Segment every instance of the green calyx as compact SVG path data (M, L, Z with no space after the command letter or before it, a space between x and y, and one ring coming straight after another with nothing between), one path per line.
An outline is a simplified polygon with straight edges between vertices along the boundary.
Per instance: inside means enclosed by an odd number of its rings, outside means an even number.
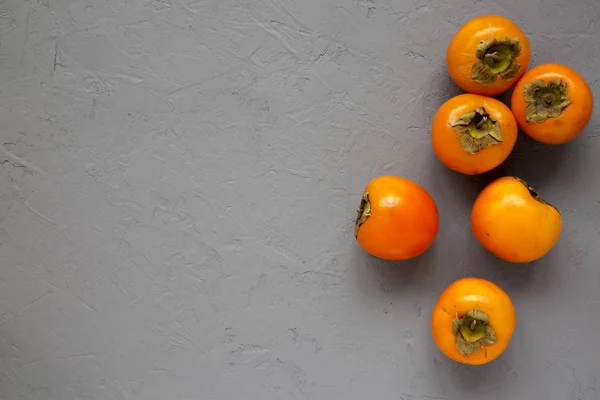
M572 101L567 95L567 83L559 79L555 79L549 82L539 80L535 80L530 83L525 84L524 97L528 104L525 110L526 118L526 123L539 123L543 122L548 118L555 118L561 115L564 108L568 106Z
M484 149L490 145L502 143L503 139L499 124L497 121L492 120L487 112L483 107L479 107L472 112L465 114L455 121L451 123L451 127L457 132L461 134L460 141L464 151L470 154L474 154Z
M461 354L465 356L479 352L483 346L491 345L497 342L494 329L490 325L490 319L487 314L476 308L467 312L463 318L456 317L453 321L452 331L455 336L455 341L456 347Z
M357 238L360 227L367 221L371 214L371 205L369 199L369 193L365 192L361 201L358 211L358 215L356 219L354 231L355 238L356 236Z
M508 36L502 39L491 38L485 41L481 41L476 50L476 56L479 60L472 67L472 79L484 85L493 84L497 80L499 75L504 81L511 81L517 76L521 68L521 64L514 59L520 55L522 50L522 46L518 38L510 38Z

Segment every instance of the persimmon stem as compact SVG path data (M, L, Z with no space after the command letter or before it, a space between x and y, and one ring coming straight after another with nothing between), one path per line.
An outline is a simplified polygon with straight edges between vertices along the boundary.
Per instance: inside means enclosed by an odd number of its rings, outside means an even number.
M477 129L481 129L487 121L488 120L488 116L486 115L484 115L481 120L476 125Z
M471 331L474 331L477 325L477 321L475 320L473 320L470 326Z
M497 52L492 52L494 53L485 54L485 56L483 57L491 59L495 61L499 61L500 59Z

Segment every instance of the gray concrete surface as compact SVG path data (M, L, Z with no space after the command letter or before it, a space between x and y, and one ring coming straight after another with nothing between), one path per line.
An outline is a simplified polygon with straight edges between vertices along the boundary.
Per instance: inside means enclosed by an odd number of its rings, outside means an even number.
M600 89L600 3L594 0L542 1L312 0L0 0L0 399L73 400L395 399L410 400L500 399L597 400L600 395L600 239L600 148L598 108L588 129L576 141L561 147L543 146L522 137L509 161L493 173L477 178L462 177L443 168L430 150L428 127L439 104L458 92L445 71L444 56L450 37L466 19L489 11L513 18L530 35L534 63L566 62L587 78L596 94ZM526 179L564 213L564 234L548 256L532 265L514 267L492 257L473 240L469 225L470 206L479 190L492 178L513 173ZM481 368L466 367L447 360L434 346L429 331L430 311L439 293L454 279L472 275L494 280L511 295L517 308L518 324L513 341L503 357ZM434 246L423 257L404 263L386 263L369 257L353 242L353 221L363 187L379 174L396 174L416 180L431 192L440 207L441 229Z

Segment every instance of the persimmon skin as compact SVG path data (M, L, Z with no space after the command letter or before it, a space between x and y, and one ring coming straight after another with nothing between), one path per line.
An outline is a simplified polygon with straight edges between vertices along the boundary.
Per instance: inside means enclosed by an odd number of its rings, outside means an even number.
M525 74L517 84L511 96L511 109L521 130L536 141L548 144L563 144L572 140L580 134L588 124L591 118L594 102L592 91L583 77L570 67L559 64L545 64L533 68ZM528 104L524 97L525 85L535 80L542 80L548 82L554 79L559 79L567 83L567 95L573 102L562 110L562 114L555 118L549 118L540 123L527 123L525 110Z
M440 350L449 358L460 363L472 365L479 365L487 363L495 359L505 351L512 337L516 322L516 316L514 306L509 296L502 289L492 282L478 278L470 277L460 279L454 282L443 291L433 309L431 321L431 328L434 341ZM455 336L452 331L452 324L457 315L461 317L471 310L476 308L482 310L490 317L490 326L494 327L497 343L485 346L476 354L464 355L459 352L455 343Z
M482 246L498 257L506 261L516 263L525 263L534 261L540 258L550 251L559 238L562 226L562 219L558 210L549 204L535 199L524 182L515 177L502 177L489 184L478 196L472 209L471 218L471 224L474 235Z
M462 174L473 175L484 173L494 169L507 159L515 145L518 133L517 124L509 108L501 102L493 98L471 94L461 94L450 99L441 106L433 120L431 136L433 150L440 161L449 168ZM497 144L489 145L484 149L474 154L466 153L460 143L460 134L452 128L451 123L457 120L460 116L473 111L479 107L483 107L489 113L491 118L499 123L502 134L503 142Z
M505 17L497 15L484 15L471 19L460 28L452 39L447 50L447 65L449 73L452 79L460 88L469 93L491 96L495 96L503 93L515 85L527 69L530 61L530 44L524 32L514 23ZM506 37L518 38L522 47L521 53L515 59L521 66L519 72L512 80L506 81L499 76L495 83L485 85L473 80L471 74L471 69L474 63L478 61L476 54L476 49L480 42L493 37L499 39Z
M416 183L404 178L393 176L382 176L371 180L364 191L369 194L369 199L371 206L371 215L360 227L355 238L363 249L372 255L386 260L405 260L418 256L427 250L433 242L437 234L439 226L439 216L437 207L433 199L426 190Z

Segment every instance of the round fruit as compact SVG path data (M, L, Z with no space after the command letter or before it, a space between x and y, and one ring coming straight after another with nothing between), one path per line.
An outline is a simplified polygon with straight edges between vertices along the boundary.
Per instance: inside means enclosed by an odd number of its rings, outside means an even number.
M528 39L521 29L511 21L502 16L494 15L484 15L471 20L462 26L452 39L447 50L447 63L449 74L458 86L467 92L491 96L501 94L513 86L526 71L530 60L530 47Z
M393 176L383 176L374 179L367 185L361 201L355 225L355 237L364 250L377 257L390 260L403 260L415 257L426 251L433 242L438 231L439 223L438 209L432 197L419 185L407 179Z
M431 136L433 149L439 160L449 168L460 173L472 175L486 172L498 166L509 156L515 145L518 133L517 124L509 108L499 101L489 97L471 94L464 94L452 98L442 105L434 118Z
M465 364L478 365L487 363L498 357L507 347L514 331L516 318L513 304L509 297L502 289L492 282L477 278L463 278L453 283L442 293L433 309L431 325L433 337L436 344L443 353L452 360Z
M524 263L533 261L542 257L553 247L560 235L562 223L560 212L554 207L545 201L524 181L515 177L503 177L492 182L480 193L475 202L472 210L471 219L472 229L477 240L488 250L503 260L516 263Z
M515 87L511 99L511 108L520 127L527 135L540 142L551 144L560 144L568 142L580 134L590 121L593 108L593 96L590 88L584 79L574 70L566 66L558 64L545 64L536 67L527 72Z

